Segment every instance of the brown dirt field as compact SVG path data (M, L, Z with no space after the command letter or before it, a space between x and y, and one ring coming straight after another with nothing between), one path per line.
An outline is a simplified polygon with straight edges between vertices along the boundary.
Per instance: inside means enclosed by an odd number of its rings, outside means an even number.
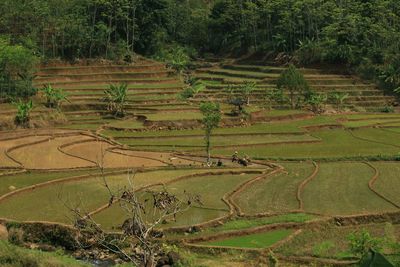
M0 141L3 141L11 139L15 139L24 137L35 136L47 136L60 135L67 134L69 135L74 134L78 134L83 131L72 130L56 129L21 129L19 130L5 131L1 131L0 134Z
M107 168L114 168L137 167L152 167L167 166L167 164L159 161L157 156L156 159L142 158L138 156L127 156L109 151L109 150L113 148L114 146L110 144L103 141L95 141L91 142L76 144L63 148L66 153L87 159L100 164ZM103 155L104 155L104 159L102 160Z
M20 165L16 162L11 159L6 155L6 151L11 148L17 146L30 143L48 139L49 137L50 136L44 137L46 136L35 136L37 137L22 138L18 139L6 140L0 141L0 168L2 168L7 167L5 168L14 167L20 167Z
M4 225L0 224L0 240L8 240L8 233L7 229Z
M76 135L78 136L57 137L53 139L46 142L20 148L17 149L10 152L10 155L17 160L22 163L25 168L32 169L64 169L71 168L90 167L94 166L94 164L85 160L70 156L65 154L58 150L58 147L62 145L79 141L92 138L81 135ZM25 138L30 139L31 137Z

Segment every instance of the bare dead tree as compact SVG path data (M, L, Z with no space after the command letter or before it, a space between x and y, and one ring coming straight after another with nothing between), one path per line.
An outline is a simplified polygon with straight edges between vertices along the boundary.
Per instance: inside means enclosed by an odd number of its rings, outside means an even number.
M192 195L184 191L182 199L168 192L165 186L158 190L144 190L140 188L135 189L134 182L135 172L131 170L127 172L128 186L122 189L114 190L110 186L107 180L107 175L104 166L104 153L102 153L102 158L97 165L100 170L101 181L109 195L108 207L116 204L123 211L126 217L125 221L121 225L121 234L111 234L106 231L96 222L91 214L87 212L82 212L81 208L63 203L74 215L74 226L78 232L80 237L80 244L82 248L96 247L100 247L116 255L123 260L132 262L138 266L152 267L156 265L158 258L163 252L159 239L162 235L156 228L165 221L172 220L176 221L177 215L187 210L195 204L202 205L199 195Z

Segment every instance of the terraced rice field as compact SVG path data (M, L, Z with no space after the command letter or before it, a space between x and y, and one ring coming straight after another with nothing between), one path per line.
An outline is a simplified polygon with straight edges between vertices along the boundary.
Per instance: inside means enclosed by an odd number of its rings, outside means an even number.
M375 173L373 169L364 163L319 163L319 171L315 178L308 183L302 194L305 210L314 213L329 215L340 215L361 214L376 213L388 211L396 211L397 208L371 191L368 186L369 181L374 177Z
M225 247L239 248L252 249L260 249L267 248L272 245L282 240L294 232L290 230L277 230L273 231L242 236L230 238L222 240L213 241L205 243L204 244L212 246Z
M59 179L79 176L87 172L71 172L40 176L40 179L37 179L38 174L30 175L25 175L30 182L22 180L18 185L22 188L32 184L32 180L36 178L35 184L50 181L55 181L45 186L30 189L20 194L11 195L10 197L3 200L0 209L0 213L4 217L17 220L40 221L48 221L70 223L73 218L68 207L73 207L78 206L88 212L93 211L108 203L110 196L104 186L103 177L99 175L87 176L77 179L73 179L61 181ZM132 178L126 172L116 175L106 175L106 180L112 191L116 194L123 189L130 186L129 177L131 178L136 188L138 188L154 184L165 183L185 175L208 172L205 170L166 170L164 171L158 171L138 173ZM232 176L222 176L221 181L226 181ZM249 177L237 175L238 179L244 179ZM115 223L114 216L108 218ZM216 195L216 204L220 201ZM7 191L3 187L1 191ZM37 206L38 202L42 205Z
M62 88L68 93L70 101L61 108L69 122L53 128L6 131L0 132L0 217L14 220L72 224L73 217L68 207L78 207L108 231L119 232L122 224L127 218L118 201L109 206L110 196L104 185L105 180L116 196L133 185L142 199L148 197L145 189L158 190L164 188L180 197L186 192L200 196L202 205L198 204L174 218L168 218L156 228L165 230L165 239L189 249L193 246L265 251L270 248L284 257L307 256L342 260L354 257L348 253L347 234L365 227L374 235L383 236L384 222L392 224L394 236L400 239L397 216L400 211L399 184L400 158L400 115L396 113L344 113L316 115L307 110L287 110L283 105L274 110L263 109L265 92L273 89L283 67L254 64L224 63L196 70L193 75L201 79L207 87L194 98L184 101L177 97L184 87L183 79L158 62L143 59L132 65L107 65L42 67L35 82L39 87L46 84ZM373 84L364 82L358 78L309 68L301 70L312 87L320 93L347 92L346 107L358 106L368 110L376 110L393 102L395 98L386 95ZM205 100L221 101L222 115L221 127L214 130L211 139L213 161L221 160L222 166L206 167L205 158L204 131L201 126L202 116L198 108L199 103ZM231 107L226 102L228 85L236 88L248 81L254 81L258 85L247 108L249 117L242 120L230 116ZM127 116L122 119L113 118L106 110L102 98L109 83L128 82ZM231 156L236 150L241 158L246 155L252 157L252 164L245 167L231 161ZM12 106L0 104L0 118L4 118L15 112ZM32 117L50 112L39 103Z
M226 64L209 68L198 69L195 76L206 82L208 91L201 96L212 97L215 92L220 92L227 84L239 85L244 82L249 81L257 83L259 90L253 96L253 102L260 102L262 99L255 97L265 95L262 91L274 89L276 81L284 68L280 67L237 64ZM355 77L347 75L328 74L316 69L302 68L301 71L312 88L321 93L329 93L341 91L350 93L350 97L345 101L348 106L354 105L366 107L375 106L385 106L385 103L393 101L392 96L386 96L372 84L365 83ZM220 98L228 95L219 94Z
M398 191L400 180L400 164L393 162L375 162L371 165L378 169L379 175L376 181L373 185L373 188L378 192L398 206L400 206L400 195Z
M237 196L234 200L238 205L243 213L251 215L261 213L280 213L299 209L299 203L296 197L298 189L302 181L303 181L313 173L315 167L310 163L305 162L301 163L286 163L284 166L286 173L280 173L274 176L270 176L249 186Z
M372 142L369 140L360 139L353 136L352 132L342 129L335 129L333 130L323 130L312 133L312 136L321 140L320 142L308 144L300 143L296 144L287 144L280 146L269 146L245 147L241 148L242 152L253 157L261 158L284 159L322 159L326 158L330 159L353 158L373 157L394 155L400 151L398 147L396 147L389 143L384 143ZM232 153L232 149L220 148L215 149L215 153L224 155L228 155ZM361 132L365 130L360 130Z

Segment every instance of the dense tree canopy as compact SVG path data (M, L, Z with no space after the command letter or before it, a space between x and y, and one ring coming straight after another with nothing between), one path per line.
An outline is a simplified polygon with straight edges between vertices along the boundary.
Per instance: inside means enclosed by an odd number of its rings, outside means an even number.
M260 52L272 56L283 52L300 64L323 63L348 64L368 78L378 78L382 85L395 89L399 86L400 14L400 2L396 0L212 0L18 0L3 0L0 4L0 34L8 36L13 44L19 44L25 46L44 58L60 57L69 59L87 57L123 58L133 52L149 55L156 54L167 47L179 45L200 53L228 54L235 53Z

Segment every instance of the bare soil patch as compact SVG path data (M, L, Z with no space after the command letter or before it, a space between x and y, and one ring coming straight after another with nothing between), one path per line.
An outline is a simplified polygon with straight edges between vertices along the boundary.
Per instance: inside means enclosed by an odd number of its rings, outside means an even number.
M4 225L0 224L0 240L8 240L8 233L7 229Z
M48 139L50 137L38 136L32 136L32 137L7 140L0 141L0 168L20 167L20 165L15 161L9 157L7 155L7 151L12 148L18 146L22 145L36 142Z
M166 153L138 151L128 150L117 148L112 150L112 151L116 153L120 153L128 156L133 157L147 158L156 160L164 162L167 162L168 164L177 165L202 165L197 161L195 160L185 159L178 157L171 153Z
M160 161L156 159L146 158L138 156L130 155L129 156L117 153L112 152L113 145L103 141L93 141L89 142L76 144L63 148L63 150L70 155L73 155L78 157L83 158L102 165L107 168L125 168L134 167L152 167L167 166L167 164Z
M95 165L90 162L83 159L78 158L67 155L59 150L58 148L62 145L79 141L87 139L89 140L92 138L81 135L76 136L58 137L51 139L47 141L28 146L21 147L10 152L10 155L18 161L21 162L24 167L28 169L61 169L74 168L91 167ZM25 138L30 139L31 137Z

